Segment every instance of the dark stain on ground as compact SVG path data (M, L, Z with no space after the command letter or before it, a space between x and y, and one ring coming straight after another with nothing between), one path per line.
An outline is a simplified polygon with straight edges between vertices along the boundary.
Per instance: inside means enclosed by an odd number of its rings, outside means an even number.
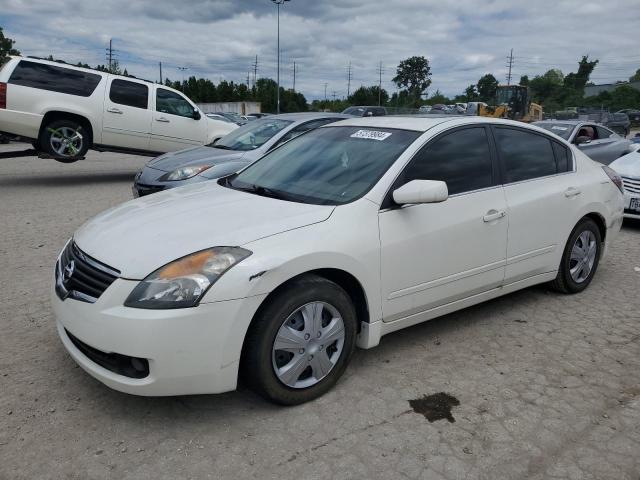
M432 395L425 395L421 398L409 400L409 403L414 412L421 414L430 422L442 419L446 419L451 423L456 422L451 412L452 407L461 405L460 404L459 400L451 395L444 392L440 392Z
M514 322L521 323L529 323L525 320L519 319L515 319Z

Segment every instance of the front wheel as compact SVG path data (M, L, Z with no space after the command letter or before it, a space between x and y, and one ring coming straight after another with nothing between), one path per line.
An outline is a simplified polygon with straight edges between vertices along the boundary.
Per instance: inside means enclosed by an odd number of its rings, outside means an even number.
M566 245L556 279L550 284L554 290L564 293L577 293L585 290L594 277L599 261L602 245L600 230L593 220L585 217L573 230Z
M305 275L284 288L258 314L248 333L243 350L242 377L257 393L274 402L285 405L300 404L317 398L333 387L345 370L355 346L357 323L355 309L349 296L340 286L324 278L313 275Z
M38 141L40 148L58 161L65 163L74 162L85 155L89 147L89 136L85 128L75 121L63 119L64 120L54 120L45 126Z

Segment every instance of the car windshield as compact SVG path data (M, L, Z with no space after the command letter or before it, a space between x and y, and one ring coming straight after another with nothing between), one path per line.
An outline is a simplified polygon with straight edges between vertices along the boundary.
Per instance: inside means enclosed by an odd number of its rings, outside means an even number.
M564 123L546 122L535 122L532 124L549 131L567 140L568 140L575 126L576 125Z
M335 205L348 203L364 195L375 184L406 148L420 136L420 132L374 127L341 127L333 126L313 130L288 142L237 174L224 180L222 184L231 188L248 191L256 194L305 203Z
M229 150L244 151L254 150L260 147L264 144L279 132L292 123L292 121L279 119L266 118L257 120L236 129L222 138L216 143L208 146Z

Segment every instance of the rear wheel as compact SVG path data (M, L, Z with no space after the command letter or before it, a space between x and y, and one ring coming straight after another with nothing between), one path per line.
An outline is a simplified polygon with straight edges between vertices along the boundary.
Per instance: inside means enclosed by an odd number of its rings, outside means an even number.
M259 313L248 333L243 350L242 375L251 388L269 400L285 405L299 404L317 398L332 388L345 370L355 346L357 323L355 309L347 293L335 283L314 275L306 275L287 286Z
M555 290L564 293L577 293L583 291L591 282L598 266L602 244L600 230L593 220L585 218L575 227L565 247L557 277L550 285Z
M89 136L84 126L73 120L61 119L63 120L54 120L45 126L38 141L40 148L58 161L65 163L74 162L85 155L89 147Z

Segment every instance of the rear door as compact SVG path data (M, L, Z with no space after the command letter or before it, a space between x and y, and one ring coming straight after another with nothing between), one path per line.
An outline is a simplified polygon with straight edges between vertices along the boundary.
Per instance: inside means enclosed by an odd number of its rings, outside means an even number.
M150 85L146 82L134 80L127 80L115 77L109 77L104 103L102 144L110 146L143 150L149 150L151 122Z
M204 114L198 119L193 118L196 107L181 94L161 87L156 87L150 144L153 151L166 152L179 150L195 145L203 145L207 140L207 118Z
M557 270L565 243L578 215L580 192L570 150L564 145L543 134L529 130L501 126L493 128L496 147L501 164L507 207L508 229L507 260L505 275L505 285L540 274L548 273Z
M579 144L577 147L592 159L604 164L608 164L620 156L617 152L620 149L616 145L616 139L618 136L611 131L601 126L592 124L582 126L593 129L594 137L591 142Z

